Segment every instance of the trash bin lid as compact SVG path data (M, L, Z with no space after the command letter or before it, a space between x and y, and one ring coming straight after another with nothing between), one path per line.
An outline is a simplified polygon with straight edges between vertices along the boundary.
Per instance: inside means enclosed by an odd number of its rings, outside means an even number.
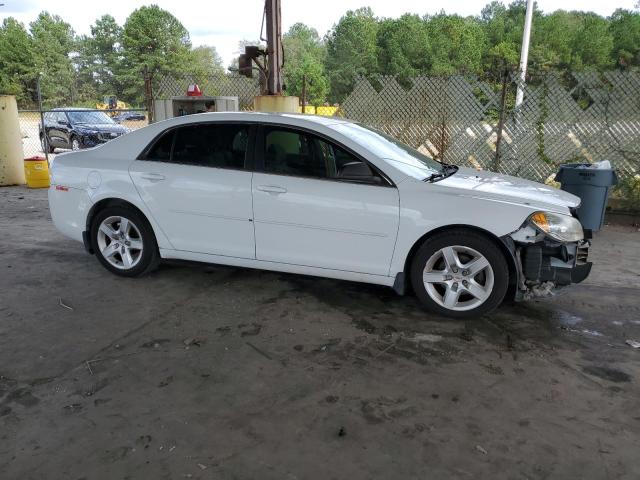
M579 164L562 164L559 171L555 177L555 181L559 182L564 185L586 185L606 187L618 184L617 174L614 169L604 169L594 168L587 164L581 163Z

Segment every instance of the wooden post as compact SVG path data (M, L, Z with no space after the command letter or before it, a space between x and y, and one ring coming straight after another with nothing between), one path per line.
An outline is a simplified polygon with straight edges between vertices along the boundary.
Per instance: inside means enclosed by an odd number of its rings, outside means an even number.
M496 142L496 151L493 169L495 172L499 172L501 161L501 146L503 134L505 113L506 113L506 98L508 83L509 71L505 67L503 77L500 106L500 111Z
M302 84L302 114L306 113L306 75L303 75Z

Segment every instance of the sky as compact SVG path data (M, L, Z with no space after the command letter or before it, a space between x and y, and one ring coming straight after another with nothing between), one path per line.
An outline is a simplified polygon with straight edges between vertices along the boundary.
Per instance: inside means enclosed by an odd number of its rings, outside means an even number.
M121 25L135 8L154 3L169 11L180 20L189 32L194 46L205 45L214 45L227 66L238 53L238 42L243 39L254 40L259 37L264 4L264 0L157 0L153 1L125 0L87 0L83 1L65 0L0 0L0 21L8 16L13 16L26 25L37 17L38 13L44 10L59 15L72 26L77 34L90 34L90 26L100 15L111 14ZM443 10L448 14L477 15L490 0L289 0L282 0L282 18L284 31L298 21L314 27L322 37L339 19L346 11L369 5L378 17L398 17L405 13L435 14ZM538 7L545 12L550 12L558 9L592 11L608 17L617 8L633 9L636 0L537 0Z

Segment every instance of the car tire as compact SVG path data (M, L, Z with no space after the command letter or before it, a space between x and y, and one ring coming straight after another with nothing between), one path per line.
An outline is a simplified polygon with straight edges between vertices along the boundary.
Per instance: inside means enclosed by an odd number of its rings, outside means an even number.
M126 277L135 277L144 275L157 268L160 262L160 258L154 233L147 219L140 213L134 209L123 206L114 206L105 208L97 213L92 220L90 230L91 246L97 258L106 269L115 274Z
M56 147L52 147L50 141L47 142L47 145L45 145L45 139L43 135L40 136L41 145L43 153L45 152L50 153L54 153Z
M79 138L75 136L72 137L71 138L71 150L72 150L76 151L81 149L83 147Z
M509 275L507 260L498 245L491 239L479 233L463 229L457 229L435 234L426 240L420 247L413 258L411 266L411 283L415 293L426 309L434 313L454 318L469 318L482 316L496 309L502 302L508 289Z

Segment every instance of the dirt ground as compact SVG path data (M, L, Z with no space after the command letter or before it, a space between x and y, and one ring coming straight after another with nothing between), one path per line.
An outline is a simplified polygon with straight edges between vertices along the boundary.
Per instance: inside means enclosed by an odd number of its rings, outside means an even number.
M640 338L640 233L637 228L609 226L597 234L591 254L595 265L589 281L566 290L554 298L504 306L494 314L474 321L454 321L426 314L412 297L400 297L383 287L236 268L171 264L142 279L122 279L107 272L81 246L56 232L50 220L45 191L0 187L0 478L5 479L340 479L485 478L540 479L553 478L636 479L640 477L640 352L624 342Z

